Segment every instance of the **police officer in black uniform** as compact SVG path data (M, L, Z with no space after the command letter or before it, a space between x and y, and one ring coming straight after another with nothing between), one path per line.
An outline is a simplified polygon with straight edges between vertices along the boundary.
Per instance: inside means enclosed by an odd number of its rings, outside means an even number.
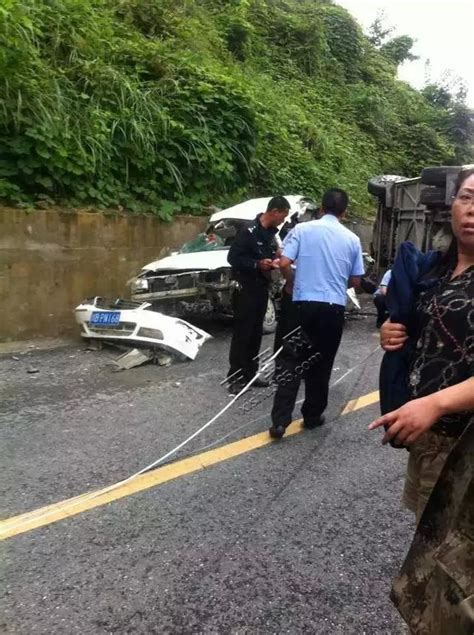
M232 275L237 285L233 295L234 330L230 350L229 358L230 368L227 376L231 378L229 388L231 392L236 392L255 375L258 369L258 362L256 358L259 352L261 342L263 322L268 302L268 290L272 269L278 268L278 245L276 240L277 228L284 220L288 214L290 205L286 198L279 196L270 199L266 212L258 215L251 226L240 231L229 249L228 261L232 268ZM266 385L265 381L258 378L253 385Z

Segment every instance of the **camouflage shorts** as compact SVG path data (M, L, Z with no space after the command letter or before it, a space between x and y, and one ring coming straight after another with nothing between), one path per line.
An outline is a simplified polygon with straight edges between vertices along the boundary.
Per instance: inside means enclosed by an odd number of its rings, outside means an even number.
M444 464L420 520L407 556L393 585L391 596L413 635L472 635L474 630L474 415L460 438L454 440L432 434L423 436L415 446L415 452L408 470L407 491L414 496L410 501L412 510L418 505L418 513L437 473L440 462ZM421 482L422 488L415 489Z
M415 513L418 522L434 486L440 474L448 455L456 443L458 439L453 437L447 437L431 431L426 431L410 448L403 497L403 501L406 507Z

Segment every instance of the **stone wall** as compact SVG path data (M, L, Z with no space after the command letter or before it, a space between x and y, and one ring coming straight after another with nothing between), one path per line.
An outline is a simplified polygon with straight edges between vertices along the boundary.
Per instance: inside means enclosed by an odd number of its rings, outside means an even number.
M180 216L170 223L164 223L152 216L102 212L38 210L32 212L0 207L0 342L22 340L37 337L54 337L78 334L72 309L82 300L95 295L110 297L129 297L130 290L126 283L142 266L167 254L171 248L178 246L201 231L207 223L207 217Z

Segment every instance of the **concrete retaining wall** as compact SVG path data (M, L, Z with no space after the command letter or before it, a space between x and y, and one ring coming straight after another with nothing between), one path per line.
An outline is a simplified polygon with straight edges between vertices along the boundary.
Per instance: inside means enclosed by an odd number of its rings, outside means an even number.
M37 337L54 337L71 335L78 333L73 314L74 307L86 297L97 295L109 297L129 297L127 282L144 265L165 255L168 251L193 237L206 226L207 217L180 216L170 223L164 223L151 216L79 211L37 210L30 213L19 209L0 208L0 342L22 340Z
M39 337L62 337L78 333L73 314L74 306L87 297L97 295L108 297L130 297L127 282L142 266L167 254L170 249L178 246L204 229L208 217L181 216L166 224L151 216L79 211L37 210L32 212L0 207L0 342L16 341ZM368 250L372 231L371 222L356 219L348 221L347 226L360 236L364 250Z
M345 221L344 220L344 224L360 238L362 246L363 251L370 253L370 245L372 240L373 230L373 221L365 219L353 219Z

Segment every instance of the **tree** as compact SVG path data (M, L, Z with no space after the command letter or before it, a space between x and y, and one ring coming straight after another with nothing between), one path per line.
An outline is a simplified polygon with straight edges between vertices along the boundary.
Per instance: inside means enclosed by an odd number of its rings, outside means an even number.
M383 55L397 66L405 61L413 61L419 58L411 52L415 43L414 39L407 35L403 35L391 39L382 45L379 50L382 55Z
M412 53L412 49L415 43L414 39L407 35L398 36L387 40L388 36L393 33L395 27L384 25L386 18L384 10L378 12L375 20L369 28L369 32L368 39L380 52L384 57L397 66L407 60L412 61L419 58Z
M465 102L467 90L463 80L449 71L445 71L438 83L430 82L421 91L426 100L434 107L436 119L434 123L438 128L443 130L446 136L452 143L454 147L454 159L457 164L470 163L474 160L473 138L474 134L474 111L467 106Z
M375 47L379 48L390 34L393 32L393 27L389 26L384 26L383 23L386 18L384 10L378 10L376 18L369 28L369 32L368 39Z
M452 99L452 95L446 87L437 84L431 83L426 85L421 91L425 98L434 106L444 108L448 108L451 104Z

